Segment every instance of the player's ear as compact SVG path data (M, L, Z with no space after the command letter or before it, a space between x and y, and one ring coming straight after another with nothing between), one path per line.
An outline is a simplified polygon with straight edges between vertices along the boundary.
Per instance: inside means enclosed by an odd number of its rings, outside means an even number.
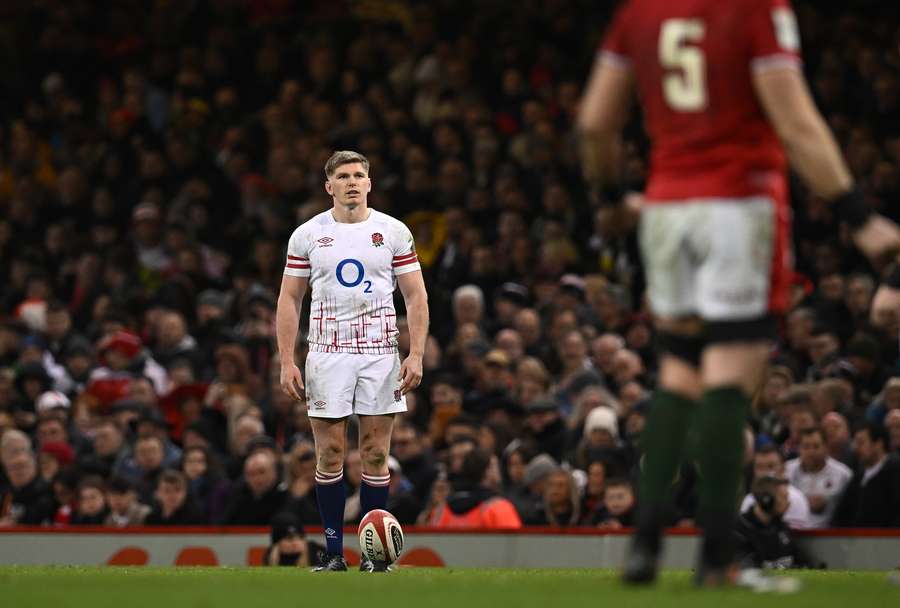
M333 195L332 187L330 179L330 178L326 180L325 185L325 189L326 191L329 195Z

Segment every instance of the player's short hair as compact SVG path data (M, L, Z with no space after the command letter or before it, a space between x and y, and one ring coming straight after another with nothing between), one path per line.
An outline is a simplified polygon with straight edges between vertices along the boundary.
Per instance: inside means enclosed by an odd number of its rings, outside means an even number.
M361 163L368 174L369 168L369 160L363 155L354 151L341 150L333 153L326 163L324 169L327 180L333 176L339 166L347 164L356 163Z

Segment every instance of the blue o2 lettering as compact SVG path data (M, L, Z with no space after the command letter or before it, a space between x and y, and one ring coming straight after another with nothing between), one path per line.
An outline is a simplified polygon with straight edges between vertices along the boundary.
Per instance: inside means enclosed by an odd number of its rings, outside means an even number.
M372 284L370 280L366 280L365 282L364 280L365 286L364 293L372 293L371 289L372 285Z
M354 287L358 285L363 281L365 272L362 263L356 259L348 258L339 262L336 268L336 277L340 284L346 287ZM355 280L351 282L345 281L343 274L345 266L349 264L356 267L357 273ZM367 281L370 287L371 283Z

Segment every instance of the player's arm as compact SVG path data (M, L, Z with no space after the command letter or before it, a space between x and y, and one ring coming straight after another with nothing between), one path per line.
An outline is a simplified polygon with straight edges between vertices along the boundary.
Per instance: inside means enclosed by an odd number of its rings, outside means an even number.
M407 358L402 363L400 372L401 392L405 394L418 386L421 381L423 373L423 366L422 361L428 334L429 316L426 290L421 270L397 275L397 281L405 302L410 338L410 352Z
M294 359L296 340L299 328L299 316L302 303L308 284L308 277L300 277L284 274L277 303L276 316L276 331L278 348L281 366L281 385L283 390L294 399L298 401L302 399L301 394L303 387L302 377Z
M577 119L577 125L580 137L580 148L583 174L590 184L598 189L604 199L614 198L618 200L604 200L605 203L620 203L620 172L622 160L622 146L621 133L627 120L632 92L632 74L629 66L620 64L602 53L597 56L582 100Z
M813 192L833 204L838 216L850 225L856 245L869 257L875 259L900 247L900 232L892 222L878 215L871 214L858 189L854 186L853 179L831 132L815 105L802 74L796 66L753 71L753 81L757 96L771 123L785 147L790 163Z

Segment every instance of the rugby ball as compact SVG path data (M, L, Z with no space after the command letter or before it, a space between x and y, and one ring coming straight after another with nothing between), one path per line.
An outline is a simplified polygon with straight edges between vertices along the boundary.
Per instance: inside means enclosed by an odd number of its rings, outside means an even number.
M361 554L374 562L382 562L387 565L396 562L402 552L404 540L402 528L394 516L385 510L377 509L369 512L362 518L358 530L360 550Z

